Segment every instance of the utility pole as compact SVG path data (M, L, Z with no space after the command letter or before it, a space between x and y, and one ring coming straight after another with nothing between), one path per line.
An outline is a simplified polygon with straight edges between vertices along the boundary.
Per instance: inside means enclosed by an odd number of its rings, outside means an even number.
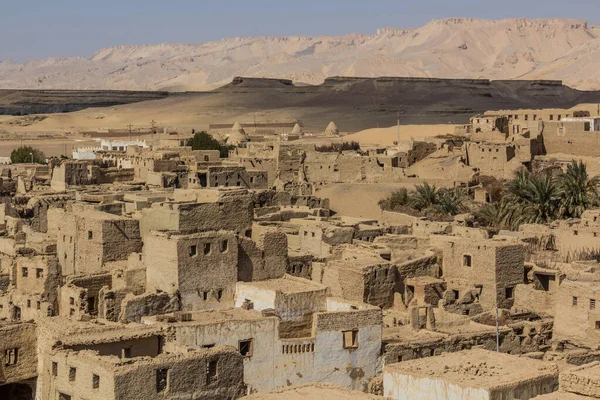
M397 143L399 147L400 139L400 110L398 110L397 115Z
M128 126L129 136L129 141L131 141L132 127L133 126L130 122L127 126Z
M495 322L496 324L496 351L499 352L499 329L498 312L498 308L497 299L496 301L496 308L495 306L496 318Z

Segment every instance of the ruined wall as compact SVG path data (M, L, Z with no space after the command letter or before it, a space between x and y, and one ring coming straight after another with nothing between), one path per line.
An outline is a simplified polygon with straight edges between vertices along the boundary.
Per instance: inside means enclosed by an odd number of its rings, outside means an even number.
M585 280L578 281L567 279L562 282L557 293L556 300L555 318L554 327L554 340L567 341L577 345L594 348L600 343L600 307L596 307L596 301L600 300L600 289L594 280L585 281Z
M485 310L493 308L497 304L501 307L508 308L512 307L515 286L524 281L524 266L525 250L522 245L504 245L488 241L473 242L464 240L446 243L443 252L443 273L449 289L461 292L477 287L479 291L479 302Z
M151 230L166 230L188 232L206 231L223 229L236 232L243 236L251 230L253 218L253 204L252 197L248 194L223 197L214 202L186 203L171 203L153 204L151 208L143 209L140 224L141 231L144 236Z
M35 325L29 322L23 323L6 324L0 322L0 385L19 382L29 380L37 376L37 333Z
M119 306L120 311L118 315L115 308L114 315L119 322L140 322L142 317L170 313L180 311L181 307L179 293L171 293L162 292L158 293L146 293L139 295L128 294L121 302Z
M561 373L559 377L560 387L561 391L569 392L579 394L583 396L590 396L590 398L596 398L600 397L600 383L598 379L597 373L600 362L596 362L569 369Z
M174 235L157 233L150 236L144 249L144 258L147 262L147 280L149 289L158 289L169 291L178 290L181 297L181 302L183 310L222 308L233 305L233 287L238 277L237 261L238 257L237 239L232 232L220 231L218 232L207 232L188 235Z

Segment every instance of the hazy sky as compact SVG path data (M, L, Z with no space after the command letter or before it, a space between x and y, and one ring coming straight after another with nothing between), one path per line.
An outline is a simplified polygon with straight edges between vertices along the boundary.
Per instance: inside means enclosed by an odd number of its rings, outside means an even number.
M165 42L197 43L234 36L343 34L352 32L373 33L380 27L417 27L432 19L451 17L475 17L493 19L512 17L545 18L551 17L587 19L589 23L600 24L599 0L380 0L159 0L0 0L0 60L23 61L48 57L89 56L101 48L124 44L147 44Z

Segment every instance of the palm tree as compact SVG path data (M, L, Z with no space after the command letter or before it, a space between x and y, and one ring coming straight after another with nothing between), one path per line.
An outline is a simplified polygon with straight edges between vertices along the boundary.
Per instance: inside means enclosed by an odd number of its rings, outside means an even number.
M551 174L542 174L540 175L529 176L529 184L526 188L521 211L523 222L528 223L546 223L555 220L558 216L560 197L560 192L558 187L553 180Z
M587 172L586 165L581 161L572 160L568 166L564 174L560 175L558 182L561 194L560 212L561 216L579 218L585 210L594 206L598 206L599 202L598 191L597 187L600 182L600 178L596 176L590 178Z
M406 205L409 201L409 197L408 192L406 188L401 188L391 193L388 197L379 200L378 204L382 210L390 210L392 211L396 209Z
M412 207L420 211L433 206L437 203L439 192L434 185L430 185L427 181L422 185L416 185L416 190L411 196L411 202Z
M465 190L458 188L451 189L439 190L437 195L435 204L432 207L437 213L451 215L455 215L460 213L466 210L465 204L466 198Z

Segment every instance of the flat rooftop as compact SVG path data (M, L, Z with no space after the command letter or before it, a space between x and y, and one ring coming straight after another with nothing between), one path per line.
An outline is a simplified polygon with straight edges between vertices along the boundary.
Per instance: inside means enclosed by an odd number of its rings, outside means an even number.
M385 373L408 375L414 377L441 380L445 382L455 384L461 387L470 387L490 389L513 384L526 380L553 376L558 377L558 368L552 363L479 349L452 353L447 353L437 356L391 364L385 367Z
M334 385L326 384L310 384L312 385L295 386L265 393L254 394L243 398L249 400L279 400L283 399L290 400L338 400L345 399L368 400L384 400L382 396L373 395L357 391L354 391Z
M270 317L264 317L260 311L254 310L247 310L240 308L230 308L232 309L197 311L185 312L185 314L191 314L191 320L189 321L174 322L160 321L160 319L167 317L176 317L177 314L170 314L145 317L142 318L142 323L149 325L159 324L178 325L207 325L223 323L233 321L253 321Z
M293 277L294 276L286 275L281 278L262 281L248 282L238 282L239 287L252 287L264 290L278 291L284 293L298 293L318 291L322 291L327 290L327 286L306 279Z
M577 394L566 392L559 391L551 393L542 395L533 398L532 400L592 400L597 398Z

